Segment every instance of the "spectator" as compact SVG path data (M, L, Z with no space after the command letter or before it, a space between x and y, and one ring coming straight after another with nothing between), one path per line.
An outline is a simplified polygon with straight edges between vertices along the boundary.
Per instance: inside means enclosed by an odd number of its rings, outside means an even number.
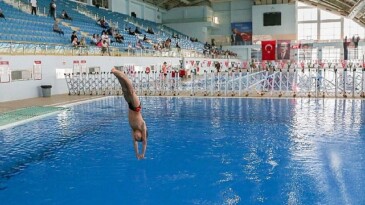
M135 32L132 31L130 26L128 29L128 34L131 35L135 35Z
M101 52L102 50L102 55L103 57L106 51L107 53L107 50L110 57L109 45L106 40L102 40L102 47Z
M106 32L103 32L102 36L101 37L102 40L106 40L109 45L110 45L111 42L109 37Z
M116 30L112 27L110 27L104 32L108 33L106 34L109 35L113 36L113 34L115 31Z
M152 43L152 40L147 38L146 35L144 35L143 40L143 41L148 43Z
M56 19L56 5L55 0L51 0L49 11L49 15L54 18L55 21Z
M78 47L79 44L78 39L76 36L74 39L73 37L72 46L74 47Z
M219 62L215 62L214 66L215 66L217 73L221 71L220 70L221 67Z
M97 44L95 44L99 47L103 46L102 45L102 40L99 34L96 35Z
M168 37L164 43L164 47L168 49L170 49L171 41L170 37L169 39Z
M0 10L0 18L4 18L6 21L6 19L3 13L1 7Z
M64 19L68 20L72 20L72 19L67 13L64 9L61 14L61 18Z
M140 49L144 49L144 45L143 47L141 40L138 40L136 44L136 48Z
M97 45L98 41L96 34L93 34L92 39L90 43L93 45Z
M71 44L73 42L76 37L77 39L76 31L73 31L71 37Z
M121 43L123 43L121 42L125 40L124 39L123 35L122 35L116 31L112 34L114 34L113 37L115 38L116 42Z
M147 32L147 33L152 34L154 34L154 32L152 28L148 27Z
M56 19L53 26L53 31L60 34L59 35L61 35L61 34L64 35L64 33L60 27L59 29L58 22Z
M101 27L105 29L109 29L110 27L107 21L103 19L99 19L97 22Z
M86 47L86 41L85 37L82 37L79 43L79 46L82 47Z
M137 34L142 34L140 30L139 31L139 27L135 27L135 29L134 33Z
M31 14L34 15L32 14L37 15L37 0L32 0L30 1L31 5Z

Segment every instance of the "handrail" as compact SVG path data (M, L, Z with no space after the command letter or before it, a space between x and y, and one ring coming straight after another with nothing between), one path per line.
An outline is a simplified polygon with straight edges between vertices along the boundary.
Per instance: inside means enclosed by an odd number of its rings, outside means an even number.
M17 54L20 55L63 55L67 56L82 55L102 55L101 48L94 46L78 47L74 47L70 45L61 44L43 43L26 42L18 41L8 41L0 40L0 54L11 55ZM142 56L165 57L196 57L201 58L210 57L203 54L195 50L183 49L179 51L176 49L166 49L158 51L151 49L143 49L123 47L117 47L109 46L110 56ZM225 56L216 56L216 58L228 58Z

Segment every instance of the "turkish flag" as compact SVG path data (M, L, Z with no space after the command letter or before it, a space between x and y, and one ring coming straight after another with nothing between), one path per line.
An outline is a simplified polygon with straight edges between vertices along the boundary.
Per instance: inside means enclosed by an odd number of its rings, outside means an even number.
M272 41L262 41L261 46L262 44L262 60L275 60L276 58L276 51L275 47L276 45L276 41L274 40Z

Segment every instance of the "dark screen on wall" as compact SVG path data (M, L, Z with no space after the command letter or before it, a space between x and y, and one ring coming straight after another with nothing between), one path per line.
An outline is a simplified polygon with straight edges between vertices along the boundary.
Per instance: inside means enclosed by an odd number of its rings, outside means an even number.
M264 23L263 21L264 26L274 26L281 25L281 12L269 12L271 13L266 13L262 14L264 15Z

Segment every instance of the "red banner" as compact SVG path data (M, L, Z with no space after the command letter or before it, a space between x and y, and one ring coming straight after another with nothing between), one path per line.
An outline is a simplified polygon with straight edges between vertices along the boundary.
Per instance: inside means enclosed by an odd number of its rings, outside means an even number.
M262 41L262 60L274 60L276 59L276 55L274 54L276 54L275 49L276 41Z

